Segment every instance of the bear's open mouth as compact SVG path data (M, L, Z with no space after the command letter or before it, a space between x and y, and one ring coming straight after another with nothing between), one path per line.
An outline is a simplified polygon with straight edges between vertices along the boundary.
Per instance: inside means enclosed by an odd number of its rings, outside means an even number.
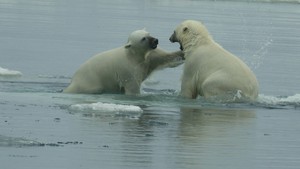
M158 39L154 38L153 37L150 41L150 46L152 49L156 49L158 44Z
M179 43L180 45L180 50L183 51L183 47L181 43Z
M156 49L157 48L157 44L152 44L151 47L152 49Z

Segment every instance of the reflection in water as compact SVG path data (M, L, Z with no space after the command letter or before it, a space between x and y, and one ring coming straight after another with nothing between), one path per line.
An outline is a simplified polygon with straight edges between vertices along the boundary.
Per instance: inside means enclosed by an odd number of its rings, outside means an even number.
M180 130L180 135L186 137L198 135L201 136L212 136L218 135L220 136L226 133L228 129L236 128L237 126L242 127L246 125L242 123L247 123L251 118L255 118L255 114L252 110L229 109L205 108L200 109L196 109L182 108L181 111Z
M249 133L249 128L255 128L254 117L255 119L255 112L247 110L227 109L205 109L207 108L199 109L195 109L181 108L181 116L178 133L180 139L178 147L178 151L181 155L178 156L181 161L187 165L191 164L201 166L211 166L220 167L220 165L224 164L228 167L233 166L231 167L247 168L248 163L251 167L253 161L251 160L252 156L252 151L254 144L254 139L250 136L254 133ZM180 157L184 155L184 160Z
M160 168L165 165L171 166L174 165L174 168L189 168L197 166L213 166L218 167L223 164L236 167L244 168L251 167L254 159L253 150L255 143L253 138L253 134L249 128L255 129L255 112L249 110L227 109L194 109L182 108L180 114L169 112L145 112L138 121L129 121L123 124L120 149L122 153L121 159L123 159L121 163L130 165L134 163L140 167L156 167ZM234 164L230 164L233 160L237 160Z

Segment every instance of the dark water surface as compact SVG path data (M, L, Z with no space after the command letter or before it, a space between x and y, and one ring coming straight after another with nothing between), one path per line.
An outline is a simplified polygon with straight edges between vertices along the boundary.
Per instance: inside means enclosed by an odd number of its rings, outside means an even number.
M0 0L0 168L10 169L55 168L105 168L109 169L122 168L162 168L179 169L186 168L225 169L280 168L284 169L299 168L300 164L300 90L300 56L300 5L298 1L281 2L227 1L182 1L178 0L142 1L137 0L107 1L52 0L36 1ZM171 51L178 50L178 44L171 44L168 40L176 25L185 19L195 19L203 21L217 42L230 51L237 55L249 65L256 75L260 84L260 93L257 103L211 103L202 99L188 100L178 97L182 66L157 72L143 85L142 94L138 96L108 95L80 95L64 94L59 92L68 85L71 76L82 63L94 54L125 44L129 33L137 29L146 28L151 34L159 39L160 47Z

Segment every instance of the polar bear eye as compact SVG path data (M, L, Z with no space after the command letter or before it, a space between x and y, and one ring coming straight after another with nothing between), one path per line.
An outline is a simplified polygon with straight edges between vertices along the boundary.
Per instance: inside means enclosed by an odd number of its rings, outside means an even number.
M141 41L145 41L146 39L144 36Z

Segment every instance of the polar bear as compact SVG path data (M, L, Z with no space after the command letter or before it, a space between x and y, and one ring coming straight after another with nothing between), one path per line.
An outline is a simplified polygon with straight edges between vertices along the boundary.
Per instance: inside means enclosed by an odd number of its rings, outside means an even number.
M198 97L198 95L202 96L207 99L220 99L223 101L237 101L248 100L252 101L256 99L258 95L258 82L254 74L247 65L236 56L226 50L213 40L213 39L206 28L201 22L192 20L186 20L177 26L174 32L169 39L172 42L179 42L180 48L184 52L185 62L182 79L181 88L181 96L194 99Z
M74 93L97 94L105 93L128 94L139 94L141 84L153 71L164 68L177 66L183 63L183 51L171 52L167 52L160 48L157 48L158 40L150 35L146 30L138 30L131 33L126 44L124 46L107 51L96 55L87 60L84 64L82 64L73 77L70 85L62 92L69 93Z

